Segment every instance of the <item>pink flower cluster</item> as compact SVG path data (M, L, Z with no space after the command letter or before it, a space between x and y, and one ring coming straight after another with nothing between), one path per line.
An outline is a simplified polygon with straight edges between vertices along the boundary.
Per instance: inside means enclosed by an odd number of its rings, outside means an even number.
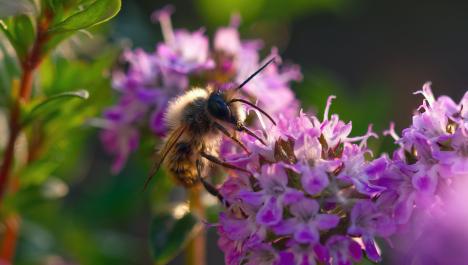
M245 144L253 152L248 156L239 156L234 152L224 154L230 162L248 169L253 174L233 173L221 187L220 191L229 206L220 216L218 230L220 237L219 245L225 253L226 264L315 264L319 262L335 264L350 264L361 259L363 247L371 260L379 262L380 258L375 241L375 236L386 237L392 234L396 228L389 213L375 199L385 188L375 184L378 174L381 169L381 160L368 161L372 154L366 145L368 138L376 136L371 129L362 137L350 137L352 124L341 121L337 115L328 115L332 97L330 97L325 110L323 120L302 113L294 119L280 117L277 127L268 128L267 147L248 136L244 137Z
M394 136L399 147L391 159L386 155L375 158L366 146L369 137L376 136L370 129L366 135L359 137L350 137L352 123L344 123L335 115L328 117L329 108L332 97L328 100L322 121L302 113L294 119L280 119L278 126L267 129L268 142L267 147L247 136L242 138L253 154L241 156L234 150L224 150L224 155L231 162L248 169L253 175L236 172L232 172L220 189L228 206L220 215L218 230L220 236L219 245L225 254L226 264L353 264L365 256L373 262L381 261L380 252L375 239L380 238L390 242L396 235L407 232L411 226L412 242L420 242L422 233L427 232L428 226L423 226L421 222L436 225L428 220L440 220L452 197L460 191L455 188L468 177L468 112L464 108L468 103L468 92L458 105L446 96L435 99L427 83L420 92L425 98L424 103L414 115L412 125L403 131L403 136L399 138L393 128L385 133ZM426 233L422 238L427 242L434 242ZM425 245L411 246L415 253ZM411 264L413 257L406 257L405 264ZM459 239L457 241L468 242L467 238ZM418 252L427 251L427 247Z

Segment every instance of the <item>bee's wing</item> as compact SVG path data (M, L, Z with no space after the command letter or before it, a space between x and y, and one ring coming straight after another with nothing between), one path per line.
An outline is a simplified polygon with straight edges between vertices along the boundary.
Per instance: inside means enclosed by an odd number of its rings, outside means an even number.
M186 126L179 126L178 128L171 132L168 139L166 143L162 149L159 153L160 157L154 166L145 182L143 190L146 190L147 186L151 180L158 171L168 154L178 141L179 139L183 134L186 128Z

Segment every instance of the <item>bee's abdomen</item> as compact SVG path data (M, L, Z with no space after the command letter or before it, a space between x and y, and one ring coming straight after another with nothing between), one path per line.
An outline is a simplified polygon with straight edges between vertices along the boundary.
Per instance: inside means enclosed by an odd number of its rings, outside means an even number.
M196 166L196 162L198 150L196 149L197 144L192 142L180 142L176 144L173 150L173 154L167 164L167 167L169 171L175 178L181 184L186 187L190 187L196 184L198 179L198 175Z

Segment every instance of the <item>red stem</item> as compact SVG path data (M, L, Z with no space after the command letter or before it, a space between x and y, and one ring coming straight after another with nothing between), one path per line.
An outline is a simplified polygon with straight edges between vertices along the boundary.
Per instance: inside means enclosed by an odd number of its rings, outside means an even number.
M10 111L9 128L10 133L0 170L0 203L7 188L7 186L9 175L10 175L14 160L14 153L15 143L21 129L20 122L20 105L29 101L31 95L32 85L34 73L41 61L43 55L42 50L43 46L50 37L47 33L53 15L49 12L45 12L44 16L38 20L37 32L35 42L25 58L21 61L22 73L20 83L18 96L14 102Z
M35 71L40 64L43 56L42 50L44 45L50 37L47 32L52 18L52 14L46 10L43 16L38 20L37 27L37 32L35 40L27 55L21 61L22 73L20 82L18 95L13 97L14 101L11 107L9 123L9 136L6 149L3 155L3 160L0 169L0 208L2 199L7 189L8 184L8 180L11 174L14 161L15 144L21 130L20 117L21 104L28 102L31 96L33 78ZM14 257L19 228L19 217L14 214L7 217L4 222L6 228L2 244L0 250L0 262L7 264L11 264ZM17 92L13 88L12 92Z
M20 222L20 218L17 215L13 214L7 217L4 222L5 226L5 233L3 242L1 248L0 256L0 260L1 264L11 264L15 254L15 249Z

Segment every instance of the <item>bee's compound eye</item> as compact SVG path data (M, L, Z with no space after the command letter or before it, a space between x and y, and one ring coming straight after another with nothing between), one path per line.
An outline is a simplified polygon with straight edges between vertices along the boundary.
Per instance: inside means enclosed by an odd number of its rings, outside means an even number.
M208 100L208 110L214 117L219 119L228 121L229 120L231 116L231 112L228 105L227 104L223 97L218 93L215 93L211 94Z

